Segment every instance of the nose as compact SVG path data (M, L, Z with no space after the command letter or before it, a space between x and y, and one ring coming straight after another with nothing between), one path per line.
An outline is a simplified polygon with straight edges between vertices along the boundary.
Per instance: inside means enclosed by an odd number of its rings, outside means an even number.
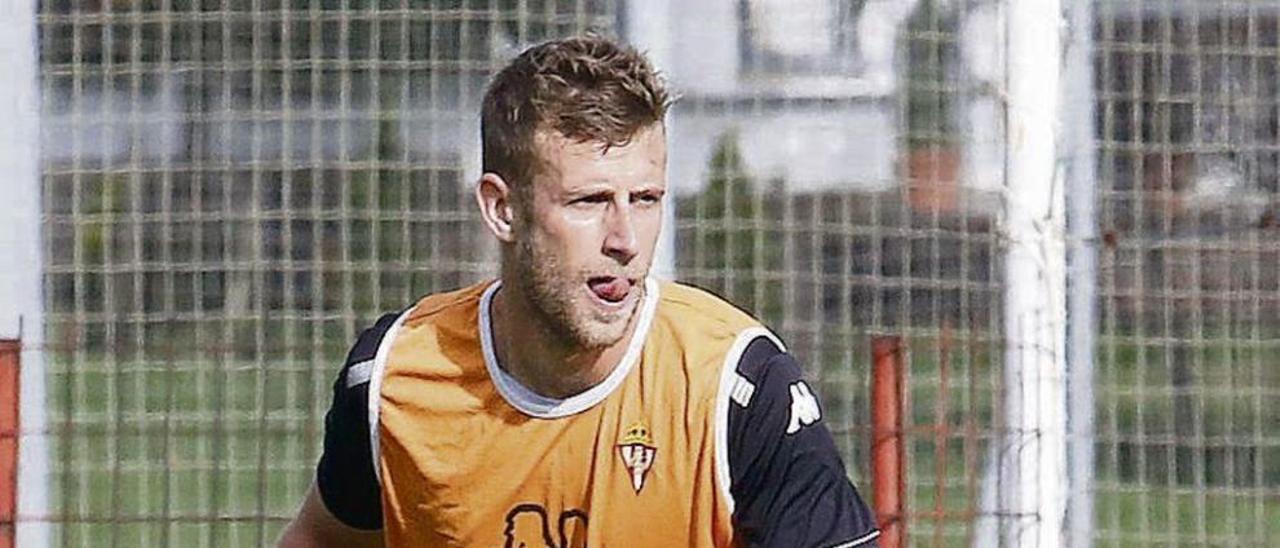
M636 233L631 210L631 205L625 201L619 203L615 201L608 209L605 220L606 226L606 232L602 252L622 265L628 264L638 253Z

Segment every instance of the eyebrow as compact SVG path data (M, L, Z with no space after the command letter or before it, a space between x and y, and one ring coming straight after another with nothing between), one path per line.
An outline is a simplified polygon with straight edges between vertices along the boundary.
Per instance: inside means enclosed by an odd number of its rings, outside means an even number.
M598 186L590 186L586 187L580 187L575 189L563 190L562 195L569 197L580 197L606 193L613 193L614 189L610 187Z
M619 191L611 186L589 186L563 191L561 195L572 197L576 197L587 196L604 193L612 194ZM621 190L633 194L652 193L665 194L667 189L656 183L645 183L636 187Z

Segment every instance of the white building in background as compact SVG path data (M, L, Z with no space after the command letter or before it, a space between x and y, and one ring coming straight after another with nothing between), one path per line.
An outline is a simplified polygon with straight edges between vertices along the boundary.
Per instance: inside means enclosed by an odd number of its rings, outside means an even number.
M670 182L677 193L691 193L705 185L709 160L720 137L735 134L747 169L760 181L784 180L793 192L839 190L871 192L893 189L903 181L908 125L905 109L908 72L901 45L910 18L922 0L617 0L618 32L647 51L682 96L671 118ZM368 85L350 85L344 94L338 80L326 80L313 95L285 100L281 91L265 84L255 99L248 71L236 75L244 81L196 80L194 71L146 72L139 83L81 75L79 85L62 72L44 75L41 152L44 163L57 166L159 166L196 158L205 163L240 165L332 165L377 157L379 112ZM1264 125L1274 80L1239 58L1220 58L1204 55L1170 57L1179 82L1201 82L1201 113L1196 120L1170 120L1180 144L1202 149L1184 181L1173 182L1193 207L1219 207L1239 201L1252 212L1267 207L1259 191L1274 188L1276 172L1267 162L1212 151L1232 147L1245 151L1273 140ZM932 0L937 8L957 12L955 64L946 68L950 123L959 142L956 180L975 195L995 196L1005 183L1003 105L1005 28L1001 1ZM471 181L479 170L478 108L484 82L479 72L465 78L447 75L420 77L403 87L395 114L397 158L433 167L455 166ZM1198 21L1202 31L1180 33L1171 48L1192 48L1189 35L1242 48L1249 46L1244 34L1209 38L1217 28L1237 33L1231 22L1254 12L1261 22L1275 20L1274 8L1250 8L1238 3L1141 6L1122 0L1098 0L1099 16L1126 28L1158 19L1188 27ZM488 44L472 44L499 59L515 54L523 45L495 25ZM1146 78L1144 102L1156 101L1155 74L1121 74L1132 65L1117 58L1107 79ZM970 209L992 212L995 200L969 200ZM1271 25L1258 25L1258 44L1274 39ZM1230 100L1208 96L1220 88L1224 97L1258 96L1258 100ZM1132 170L1124 166L1100 166L1126 178ZM1163 39L1153 35L1135 42Z
M76 90L67 79L52 79L65 85L46 85L43 94L43 112L41 116L41 153L46 163L66 166L80 161L96 166L101 164L120 165L134 160L151 165L178 159L188 146L188 134L183 116L185 101L180 86L172 85L173 79L165 79L160 86L142 90L135 96L131 88L104 90L103 86L86 86Z
M736 135L745 166L759 181L783 180L791 192L851 191L874 192L897 189L904 179L908 124L905 108L908 95L903 40L912 13L920 6L920 0L706 0L680 3L678 10L668 8L665 1L639 3L637 10L668 21L658 39L666 44L656 58L682 96L671 122L670 180L677 193L694 192L706 183L708 163L718 140L729 132ZM956 183L970 195L966 206L971 213L994 213L999 205L995 195L1004 183L1004 115L997 90L1003 81L1003 27L998 2L968 4L958 16L955 66L946 66L948 121L943 125L955 128L958 140ZM957 0L935 0L940 9L956 10ZM644 44L644 35L631 38Z
M182 161L193 156L205 158L206 163L250 164L256 162L305 164L312 161L329 162L367 157L376 144L374 139L376 123L366 100L343 108L337 96L323 97L316 103L296 101L284 107L277 93L268 104L254 104L244 89L225 93L231 100L222 104L224 95L215 92L204 125L192 122L199 110L193 107L199 99L188 75L162 77L156 86L107 90L101 87L46 86L42 118L42 159L52 165L69 165L79 162L93 166L158 166ZM189 149L194 146L202 147L202 154Z
M671 126L671 181L676 192L693 192L703 185L715 142L729 131L736 134L749 170L762 180L784 179L796 192L827 189L880 190L893 186L900 124L896 98L895 39L915 0L706 0L691 2L652 0L621 5L623 35L645 47L681 95ZM284 104L278 89L263 89L254 105L248 80L210 91L206 98L187 96L201 91L187 81L190 73L156 76L158 84L119 90L64 85L62 78L47 86L42 134L44 162L51 164L124 165L131 163L155 166L199 157L206 162L262 165L332 163L367 158L374 153L377 118L373 101L354 90L343 102L335 89ZM442 75L428 89L403 89L397 140L405 159L435 164L460 163L468 180L479 168L478 109L481 86ZM523 46L497 36L487 47L500 57L513 54ZM193 113L204 111L208 121L193 131Z
M619 33L647 51L680 94L670 127L670 182L677 193L695 192L704 185L716 143L727 134L735 135L747 169L760 181L782 180L792 192L891 190L900 184L905 133L902 34L919 0L619 0ZM378 156L378 107L362 85L343 94L327 84L311 97L285 99L278 89L262 88L254 105L250 81L225 83L226 89L199 90L188 72L148 75L156 84L113 90L83 86L73 91L68 79L54 79L46 86L42 149L46 164L162 165L196 157L205 163L288 167L338 164ZM478 110L483 81L442 75L408 84L399 93L397 157L435 167L453 164L471 181L479 170ZM1001 111L995 94L956 93L952 124L964 135L959 183L981 190L996 190L1003 181ZM954 68L958 87L997 89L1001 76L998 12L979 4L962 25L962 68ZM484 46L498 58L512 55L524 45L498 32ZM203 111L205 124L192 121Z
M911 9L912 1L764 0L708 0L681 4L678 12L670 12L667 38L671 54L658 61L682 96L671 121L670 180L676 192L685 193L699 190L707 180L708 162L718 141L727 134L735 134L747 169L760 180L784 180L790 189L798 192L838 189L873 191L893 187L899 130L894 61L896 34Z

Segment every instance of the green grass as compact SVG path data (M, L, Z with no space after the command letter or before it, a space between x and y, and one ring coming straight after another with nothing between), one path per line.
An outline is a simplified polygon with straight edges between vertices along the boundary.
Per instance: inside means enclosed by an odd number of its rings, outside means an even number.
M1190 486L1107 481L1100 477L1095 490L1095 541L1098 546L1166 546L1172 544L1207 544L1217 546L1269 546L1280 534L1280 495L1276 494L1280 482L1274 482L1262 489L1210 487L1201 490ZM981 489L981 467L985 447L976 449L975 469L967 469L962 447L957 442L949 444L947 465L942 477L943 489L938 489L937 454L932 445L917 441L911 445L912 452L908 460L909 481L907 510L912 517L907 526L912 546L971 546L974 522L963 516L977 510ZM942 510L941 517L933 513Z
M319 447L323 416L335 368L310 369L311 363L274 362L259 369L250 363L185 360L143 365L84 360L69 368L65 362L50 379L50 419L56 435L53 490L54 511L59 517L56 546L255 546L271 542L297 506L311 478Z
M1162 486L1144 487L1136 485L1122 485L1098 495L1096 502L1097 545L1104 546L1166 545L1177 543L1190 543L1220 546L1265 546L1280 538L1280 498L1273 493L1269 496L1198 492L1187 489L1170 489Z

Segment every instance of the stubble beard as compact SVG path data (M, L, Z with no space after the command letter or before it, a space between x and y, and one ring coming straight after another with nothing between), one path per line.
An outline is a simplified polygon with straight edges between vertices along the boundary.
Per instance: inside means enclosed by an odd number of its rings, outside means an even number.
M542 251L538 243L529 239L517 244L517 276L514 282L520 285L521 292L529 299L532 309L548 333L580 349L589 351L605 349L619 342L625 334L642 298L634 299L632 306L614 312L602 313L590 303L584 301L590 297L584 291L587 275L567 269L559 258L552 253ZM642 282L636 284L631 290L641 292L636 296L643 297L644 286Z

